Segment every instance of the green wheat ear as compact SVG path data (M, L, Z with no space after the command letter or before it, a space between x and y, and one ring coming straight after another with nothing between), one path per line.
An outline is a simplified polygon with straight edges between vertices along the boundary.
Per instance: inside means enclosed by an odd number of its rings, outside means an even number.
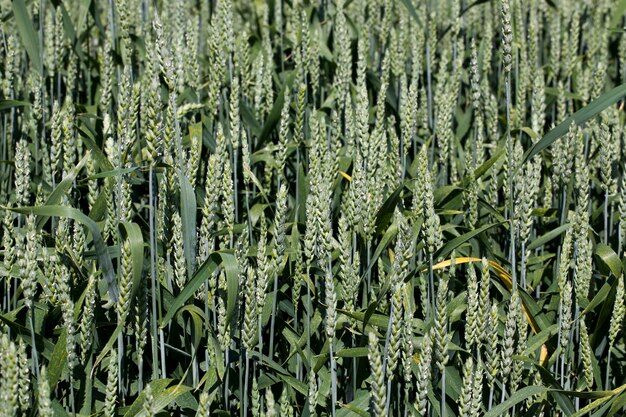
M378 344L378 338L375 333L371 332L368 335L368 356L371 372L370 398L372 415L380 417L387 415L386 404L386 399L383 364L382 356Z
M42 366L38 382L37 401L38 406L37 407L39 415L43 417L51 417L55 415L52 407L51 398L51 394L49 385L48 380L46 367Z

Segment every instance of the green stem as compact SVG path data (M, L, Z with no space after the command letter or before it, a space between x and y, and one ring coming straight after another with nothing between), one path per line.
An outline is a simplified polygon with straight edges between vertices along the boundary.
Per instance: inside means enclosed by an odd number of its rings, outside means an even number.
M334 357L334 347L333 349L334 341L334 337L332 337L329 342L329 347L331 378L331 397L332 401L331 408L331 416L334 417L336 416L337 390L337 383L336 378L337 380L336 369L336 363Z
M429 269L428 271L429 275L428 290L428 294L429 306L427 314L428 319L432 313L435 307L434 290L434 283L433 260L433 254L429 252Z
M516 265L515 256L516 258L514 228L513 224L514 202L513 177L515 171L515 167L513 161L513 148L510 129L510 104L511 100L510 81L510 73L506 71L505 78L506 102L506 122L508 159L509 171L508 179L509 191L509 210L510 232L510 252L511 268L512 284L513 288L517 288Z
M311 299L310 276L310 265L307 265L307 308L306 317L307 323L306 327L307 335L307 355L308 369L310 370L312 366L311 343L311 317L312 303Z
M610 371L611 353L612 347L609 345L607 361L606 370L605 390L609 390L611 389L610 384Z
M606 191L605 189L604 202L603 217L604 221L603 242L608 245L608 218L609 194L608 185Z
M153 379L159 379L159 366L157 342L158 327L157 322L157 287L155 261L155 207L154 192L153 188L154 184L154 167L151 165L149 169L149 222L150 254L151 294L151 299L152 315L151 320L152 328L151 345L152 343Z
M274 273L273 293L272 304L272 310L270 326L270 336L269 345L270 343L269 352L269 358L272 359L274 351L274 335L276 312L277 307L278 281L278 274Z
M39 379L39 370L38 355L35 338L35 329L34 310L32 306L29 308L30 316L31 337L32 347L32 367L35 375Z
M248 395L249 373L249 368L250 368L248 352L246 351L244 352L245 360L245 377L244 382L243 401L243 405L242 414L243 416L247 415L248 405Z
M444 368L442 372L441 381L441 417L446 417L446 374L445 365Z

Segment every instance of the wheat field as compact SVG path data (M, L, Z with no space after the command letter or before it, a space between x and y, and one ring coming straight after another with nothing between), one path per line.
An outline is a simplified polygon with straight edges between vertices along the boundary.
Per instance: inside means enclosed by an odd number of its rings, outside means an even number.
M626 242L626 115L626 0L171 0L0 0L0 416L103 416L378 417L623 416L626 412L624 253Z

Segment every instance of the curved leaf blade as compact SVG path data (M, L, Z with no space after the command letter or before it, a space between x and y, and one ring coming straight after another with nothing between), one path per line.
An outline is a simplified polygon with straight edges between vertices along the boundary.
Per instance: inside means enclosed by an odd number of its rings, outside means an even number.
M132 264L132 285L130 299L133 300L139 287L142 276L144 257L144 244L142 232L138 224L134 223L122 222L119 227L124 231L125 239L128 240L130 249Z
M597 115L602 111L617 102L626 95L626 84L622 84L605 93L566 119L550 131L540 140L533 145L525 154L522 163L526 163L536 155L550 146L567 132L572 122L580 125L590 119Z
M529 386L519 390L512 394L512 396L502 403L492 408L489 412L485 414L485 417L496 417L504 414L508 410L517 404L532 396L537 395L543 394L549 390L546 386Z
M163 329L176 314L195 293L208 278L213 273L221 266L225 271L227 279L227 320L231 319L234 312L237 301L239 269L236 259L233 254L222 252L214 252L209 257L195 273L192 278L186 285L169 307L168 311L162 319L160 325Z
M193 388L185 385L175 385L168 388L168 385L174 380L170 379L160 379L151 382L149 385L154 396L153 408L153 412L157 413L162 410L174 401L180 396L192 389ZM138 416L142 416L143 417L148 415L145 409L142 409L146 399L145 389L136 399L124 415L125 417Z
M25 207L10 209L12 211L27 214L33 214L46 217L63 217L70 218L81 223L87 227L91 233L98 261L104 278L108 287L108 292L112 302L117 302L119 295L119 290L117 285L116 276L111 259L97 224L93 220L77 209L70 207L50 205L35 207ZM4 207L0 207L1 208L9 209Z
M37 34L34 29L31 17L27 10L24 0L12 0L12 7L19 35L25 48L29 58L37 72L41 75L43 75L43 69L39 47L39 42Z
M445 258L449 255L456 249L463 244L487 230L488 230L503 223L501 222L494 223L488 224L479 228L457 237L453 239L448 242L441 248L435 253L434 259Z

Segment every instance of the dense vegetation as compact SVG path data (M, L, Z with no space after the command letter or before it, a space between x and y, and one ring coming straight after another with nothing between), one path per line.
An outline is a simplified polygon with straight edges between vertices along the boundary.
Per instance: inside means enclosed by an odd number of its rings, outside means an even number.
M626 402L623 265L626 224L626 147L622 106L626 88L626 37L622 29L626 2L605 0L496 0L492 1L362 0L281 1L0 0L0 416L151 416L155 415L326 416L622 416Z

